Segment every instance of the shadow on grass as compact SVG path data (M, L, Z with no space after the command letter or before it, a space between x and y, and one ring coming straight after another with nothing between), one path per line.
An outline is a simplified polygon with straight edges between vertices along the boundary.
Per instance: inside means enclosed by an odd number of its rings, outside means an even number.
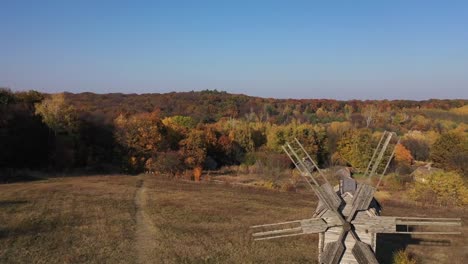
M40 220L38 221L26 221L18 224L14 226L6 227L0 227L0 239L8 237L33 236L35 236L41 233L49 232L57 228L58 222L50 220Z
M30 201L22 200L7 200L1 201L0 199L0 207L5 207L15 205L19 205L28 203Z
M25 182L44 180L45 178L34 176L27 172L11 170L7 169L8 170L0 170L0 184L10 183Z
M392 263L394 253L400 250L405 250L408 245L413 245L436 246L450 246L451 244L450 240L440 240L422 239L412 238L412 236L408 234L377 234L377 258L380 263L384 264L388 263Z

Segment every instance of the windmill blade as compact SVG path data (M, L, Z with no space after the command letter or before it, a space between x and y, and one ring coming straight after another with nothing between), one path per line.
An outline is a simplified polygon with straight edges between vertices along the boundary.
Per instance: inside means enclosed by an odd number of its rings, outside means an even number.
M320 259L320 263L325 264L335 264L339 263L345 251L344 239L345 239L347 232L346 230L343 230L339 237L337 241L327 243L325 246L324 250L321 255Z
M259 225L250 227L255 229L262 228L270 229L271 230L253 233L254 240L264 240L285 237L325 232L329 227L334 225L330 225L321 218L315 218L311 219L308 219L292 221L276 223L274 224Z
M376 190L379 187L384 175L386 172L395 154L396 148L397 145L400 144L400 138L398 138L398 140L394 147L393 148L392 152L383 171L380 176L379 180L375 188Z
M337 211L342 202L342 200L334 191L332 187L313 159L310 156L299 141L296 138L294 142L295 147L289 143L287 143L282 147L283 149L296 167L300 172L302 176L318 197L320 201L324 204L326 208L335 213L337 217L343 224L346 222L342 214ZM314 177L312 172L314 168L318 171L320 177Z
M352 208L350 212L347 217L347 222L351 222L353 219L357 211L366 210L368 209L374 197L374 194L375 190L371 185L360 183L355 193L351 202Z
M373 251L372 250L369 245L359 240L356 240L355 244L352 250L352 253L358 262L358 263L363 264L378 264L378 262Z
M378 144L374 150L373 154L370 161L369 161L368 165L364 174L364 176L365 178L368 174L373 162L382 143L384 139L388 132L389 131L384 131L384 132L381 137Z
M389 132L385 131L378 146L376 148L374 152L373 158L371 160L368 167L372 164L372 168L370 172L369 172L367 176L369 181L376 172L380 164L381 163L385 153L394 134ZM382 145L382 138L386 136L385 140ZM374 156L378 151L378 156Z
M339 241L334 241L336 242L331 242L326 245L324 250L321 256L320 263L327 264L335 264L339 263L345 250L345 248L344 244Z

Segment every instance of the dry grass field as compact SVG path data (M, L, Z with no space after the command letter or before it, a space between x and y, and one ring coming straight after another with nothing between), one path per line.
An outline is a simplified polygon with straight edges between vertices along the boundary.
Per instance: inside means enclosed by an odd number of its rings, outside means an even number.
M0 185L0 263L308 263L316 261L318 236L314 235L276 240L253 242L250 236L249 226L310 217L316 205L316 198L311 194L279 192L218 184L197 183L165 180L152 176L95 176L89 177L58 178L35 182ZM464 235L455 237L414 237L386 236L379 246L379 258L388 261L393 251L407 246L409 252L414 254L419 263L465 263L468 258L468 237ZM463 233L468 234L468 210L440 208L420 208L389 199L383 205L385 215L455 217L462 217L464 221Z

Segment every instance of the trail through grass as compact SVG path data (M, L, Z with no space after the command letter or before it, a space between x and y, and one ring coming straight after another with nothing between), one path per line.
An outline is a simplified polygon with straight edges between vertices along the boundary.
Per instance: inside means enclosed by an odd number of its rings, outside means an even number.
M0 263L312 263L316 263L318 235L311 235L256 242L252 241L250 226L260 224L301 219L311 217L316 205L316 197L310 193L284 193L244 187L205 183L197 183L165 180L152 175L142 176L106 176L63 178L36 182L0 185ZM468 209L424 208L398 201L398 197L390 196L382 202L384 215L434 217L463 217L462 236L387 236L380 241L377 252L380 259L390 261L393 251L406 247L409 253L414 254L419 263L465 263L468 258L468 222Z

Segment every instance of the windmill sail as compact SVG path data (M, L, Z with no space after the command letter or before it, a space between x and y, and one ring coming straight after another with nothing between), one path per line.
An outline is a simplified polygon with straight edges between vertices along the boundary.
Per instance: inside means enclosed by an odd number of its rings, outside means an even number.
M387 169L392 159L399 140L394 133L384 132L373 154L366 171L366 176L370 179L373 175L380 174L379 182L375 188L369 184L360 183L350 192L335 192L323 173L298 140L296 139L291 143L287 143L282 147L306 182L316 194L319 199L319 203L313 218L262 225L252 226L257 231L252 234L254 240L262 240L302 235L307 234L319 233L319 254L318 258L320 263L343 263L378 264L376 254L376 233L408 234L424 234L428 235L439 234L451 235L461 233L447 230L448 228L461 226L461 218L430 218L379 216L380 206L374 197L374 193ZM437 227L442 227L442 230L433 230ZM386 162L384 167L380 166L382 162Z

